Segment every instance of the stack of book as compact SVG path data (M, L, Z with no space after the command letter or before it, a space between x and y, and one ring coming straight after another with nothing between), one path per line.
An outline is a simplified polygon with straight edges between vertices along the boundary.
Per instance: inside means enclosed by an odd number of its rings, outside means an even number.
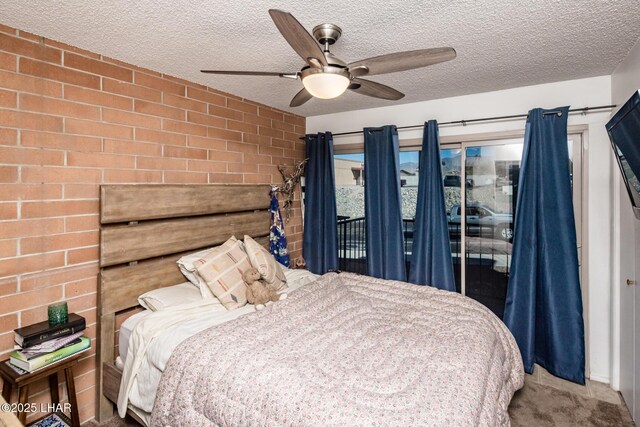
M86 327L86 319L76 314L70 313L67 322L55 326L46 321L21 328L15 329L15 342L20 348L10 354L9 364L28 372L34 371L86 350L90 347L90 339L83 336L83 332Z

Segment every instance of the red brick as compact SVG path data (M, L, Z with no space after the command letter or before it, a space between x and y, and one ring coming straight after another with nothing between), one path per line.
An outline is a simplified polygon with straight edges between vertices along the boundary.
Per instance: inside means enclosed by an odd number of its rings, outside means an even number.
M18 30L18 37L34 41L40 43L42 42L44 45L45 38L22 30Z
M74 86L65 86L64 94L64 98L67 99L86 103L96 105L131 111L133 107L133 100L122 96L102 92Z
M11 89L19 91L49 96L58 97L62 96L62 84L30 76L13 73L0 70L0 82L2 82L2 87L6 89Z
M272 123L272 128L277 129L293 133L295 129L295 126L281 121L273 120Z
M220 151L216 151L210 150L209 153L209 160L217 161L230 162L243 162L243 154L235 152Z
M14 28L10 27L6 25L0 24L0 32L3 32L8 34L15 35L17 32L18 31Z
M220 95L197 89L189 87L187 87L187 97L200 100L212 104L222 106L226 106L226 97Z
M49 39L45 39L45 44L67 51L73 52L92 58L96 59L100 59L100 55L77 47Z
M51 252L68 249L90 246L94 246L98 244L98 231L92 231L69 233L57 235L27 238L23 238L20 243L21 254L24 255L47 252Z
M21 145L25 146L68 150L75 151L92 151L96 152L101 150L101 142L100 138L70 135L55 133L48 133L22 130L21 135Z
M13 37L0 33L0 48L4 51L10 52L21 56L33 58L44 61L60 64L61 60L61 51L44 45L40 43L34 43L17 37Z
M162 172L155 170L104 170L104 183L162 183Z
M97 215L88 215L84 216L80 216L70 217L65 218L65 231L68 232L83 231L94 230L98 230L100 225L99 216Z
M17 145L18 136L18 132L16 129L0 128L0 145Z
M208 173L187 172L163 171L163 179L164 183L176 183L185 184L189 183L200 184L204 184L208 182Z
M34 184L0 184L0 201L23 200L33 200L54 199L58 199L62 197L62 185Z
M67 152L67 165L70 166L94 167L101 168L135 168L135 159L133 156L99 153Z
M32 307L46 305L62 298L62 286L56 286L34 291L22 292L0 298L0 313L10 313ZM29 270L34 271L38 269L45 269L56 265L55 261L59 261L59 259L64 253L48 254L26 257L15 258L16 265L12 271L20 272ZM25 267L25 270L18 269L18 264ZM7 261L0 261L0 273L2 270L2 263Z
M222 118L196 112L192 111L187 111L187 121L189 122L201 124L207 126L211 126L224 128L226 125L226 120Z
M269 118L245 113L243 116L243 120L248 123L263 126L271 126L271 121L273 121Z
M100 77L81 72L43 62L36 61L22 57L19 60L19 70L21 73L49 79L80 86L96 89L100 89Z
M264 107L259 107L258 111L258 115L261 116L276 120L283 121L284 117L283 113Z
M13 257L17 255L17 240L0 240L0 258L4 258Z
M5 147L0 146L0 163L8 164L31 165L64 165L64 152L60 151L51 151L47 150L23 148Z
M228 163L227 168L228 172L233 173L258 173L258 165L254 164L244 163Z
M107 122L140 127L144 128L161 129L161 119L156 117L150 117L146 115L138 114L125 111L107 109L103 108L103 121Z
M99 271L98 263L91 265L68 267L22 276L21 281L21 290L26 291L74 282L80 280L94 277L95 278Z
M173 146L164 146L163 151L163 157L173 157L195 159L207 159L207 150L202 149L181 147Z
M258 145L254 144L242 143L228 141L227 146L227 150L230 151L246 153L251 154L258 154Z
M137 155L158 156L162 156L162 145L153 143L149 143L129 141L124 141L105 139L103 145L103 151L109 153L113 153Z
M162 100L163 104L164 104L179 108L186 110L191 110L203 113L207 113L207 105L206 103L183 97L170 94L165 94Z
M91 73L113 78L119 80L130 82L133 82L133 71L128 69L124 68L98 60L92 59L69 52L65 52L64 57L64 66L85 71Z
M244 154L244 162L248 163L261 164L271 164L272 160L270 156L264 155L256 155Z
M217 173L213 173L209 175L209 183L243 183L243 175L241 174Z
M2 69L12 71L16 71L17 69L17 56L4 52L0 52L0 69Z
M153 71L148 69L131 64L108 57L102 55L102 59L106 62L112 63L117 65L147 74L154 76L160 77L163 75L159 72Z
M87 296L87 294L91 294L97 292L97 277L98 276L66 284L64 287L65 291L65 298L69 299L82 296ZM85 307L77 307L73 309L75 313Z
M224 139L231 141L235 141L242 142L242 133L240 132L210 127L208 130L208 136L213 138Z
M81 118L95 120L100 120L100 109L96 107L67 101L28 94L20 94L20 109L62 116Z
M0 89L0 107L11 108L16 108L17 106L17 93L15 92L3 90Z
M154 103L142 100L134 100L134 111L145 114L173 119L178 120L185 120L185 111L181 109L176 108Z
M17 182L18 178L18 168L9 166L0 166L0 183L13 183Z
M22 218L49 218L59 216L73 215L92 214L98 212L99 204L97 200L67 200L63 201L29 202L22 202L21 212Z
M99 197L99 186L94 184L74 184L66 183L64 186L64 198L67 199L91 199L89 198L98 199Z
M189 146L201 148L211 149L218 150L226 150L227 143L225 140L219 139L209 138L191 135L188 136L187 145Z
M100 170L89 170L78 168L52 167L22 167L22 182L29 183L33 183L37 182L42 183L96 183L100 182Z
M67 261L67 265L73 265L91 262L98 260L99 254L99 246L87 248L68 250Z
M185 92L185 85L177 84L167 80L142 73L136 71L134 74L134 82L137 84L159 90L163 92L167 92L179 95L184 96Z
M12 127L22 129L44 130L58 132L62 132L62 118L33 113L8 110L3 110L0 116L0 126Z
M207 88L206 86L176 77L172 76L168 74L163 74L162 77L163 79L176 83L190 87L192 87L203 90L206 90Z
M260 126L258 131L259 135L269 136L271 137L283 139L284 135L283 131L279 130L269 127L264 127Z
M284 153L283 149L275 147L270 147L262 145L259 145L259 153L267 155L283 157Z
M0 277L10 276L32 272L46 270L64 265L65 258L63 252L56 252L30 256L11 258L0 260ZM7 303L7 300L12 298L12 296L0 298L0 313L5 312L15 311L16 302L12 300L13 303ZM27 302L32 303L30 306L40 305L51 301L38 302L37 300L30 302L27 296ZM57 295L53 300L57 299L61 295ZM16 294L15 296L21 296L25 294ZM20 307L24 308L26 307L20 304ZM8 309L14 307L13 311ZM47 288L50 289L58 289L56 288Z
M186 145L186 136L181 134L172 133L153 130L147 129L136 128L135 133L135 140L139 141L152 142L173 145Z
M284 149L288 151L293 150L294 146L294 142L275 138L271 140L271 145L275 147L279 147Z
M16 293L18 289L17 282L18 281L14 278L0 278L0 296L8 295Z
M243 132L256 134L257 132L258 126L252 124L248 124L244 122L235 121L231 120L227 120L227 129L239 131Z
M271 144L271 137L267 136L257 135L249 133L244 133L242 138L243 142L259 145L267 145L267 146Z
M95 122L76 119L65 119L65 133L105 137L119 139L133 139L133 128L119 125Z
M167 158L138 157L136 161L136 169L168 170L186 170L186 160L181 159Z
M243 119L243 113L239 111L227 108L214 105L209 105L208 113L213 116L222 117L233 120L242 121Z
M190 123L181 122L167 119L163 119L163 130L170 132L182 133L192 135L207 136L207 127L201 125ZM197 113L190 112L189 113L195 114Z
M216 172L218 173L222 173L226 172L227 168L227 163L223 162L219 162L198 160L189 160L188 162L187 169L190 171L207 172L212 173Z
M46 219L28 220L23 219L19 221L4 222L0 224L0 239L19 238L34 236L40 236L61 233L64 231L64 220L61 218L44 218Z
M246 113L257 114L257 110L258 110L257 106L248 102L243 101L232 98L227 98L227 107L233 109L242 111Z
M12 333L14 329L18 328L18 314L10 314L6 315L0 316L0 333L5 333L11 331Z
M160 91L142 86L125 82L103 78L102 85L102 89L106 92L113 93L130 97L137 99L144 99L149 101L160 102L162 99L162 94Z

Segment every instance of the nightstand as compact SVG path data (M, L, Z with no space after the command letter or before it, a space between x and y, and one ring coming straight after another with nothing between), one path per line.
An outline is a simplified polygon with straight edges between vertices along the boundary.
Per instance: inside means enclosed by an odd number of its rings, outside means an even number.
M71 419L72 427L80 427L78 408L76 396L74 378L72 370L73 366L78 363L79 359L83 354L81 352L40 369L33 372L20 373L10 365L8 359L0 361L0 376L3 380L2 397L9 403L13 388L17 387L19 398L18 404L26 405L29 404L29 385L44 378L48 377L52 404L56 406L60 403L58 388L58 375L64 373L69 402L71 406ZM18 411L18 418L24 425L26 421L27 412L23 411ZM40 406L37 409L39 413Z

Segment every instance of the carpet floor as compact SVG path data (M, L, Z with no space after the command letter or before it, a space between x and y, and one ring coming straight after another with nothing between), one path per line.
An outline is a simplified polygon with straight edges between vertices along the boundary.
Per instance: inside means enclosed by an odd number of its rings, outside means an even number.
M624 404L618 405L593 398L583 397L573 393L531 382L526 382L524 388L515 393L509 408L509 413L512 427L567 427L571 426L590 427L633 427L634 424L627 409ZM127 418L123 420L116 416L107 423L99 424L95 421L91 421L82 425L86 427L125 427L138 425L133 419Z

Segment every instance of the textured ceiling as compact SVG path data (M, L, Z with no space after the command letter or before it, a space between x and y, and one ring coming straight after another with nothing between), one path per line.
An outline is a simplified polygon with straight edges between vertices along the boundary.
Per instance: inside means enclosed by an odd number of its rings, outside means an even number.
M440 98L564 80L610 74L625 57L640 36L640 0L442 0L420 1L382 0L267 1L197 0L37 0L2 0L0 22L137 65L200 83L281 109L308 116ZM296 72L304 64L280 35L267 13L270 7L291 12L307 29L324 22L334 23L343 28L343 36L331 50L334 54L349 62L396 51L452 45L459 56L453 61L418 70L372 77L405 93L406 97L399 101L385 101L350 93L333 100L313 99L302 107L288 108L289 101L302 86L299 81L269 77L242 77L202 75L200 68Z

